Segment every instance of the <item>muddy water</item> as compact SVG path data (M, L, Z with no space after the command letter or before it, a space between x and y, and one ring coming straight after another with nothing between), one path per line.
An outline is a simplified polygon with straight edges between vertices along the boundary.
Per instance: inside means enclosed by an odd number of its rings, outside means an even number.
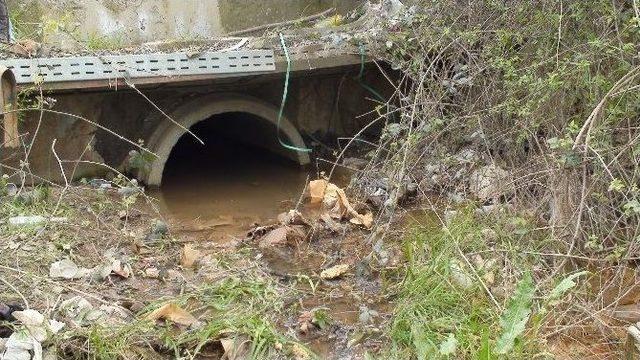
M239 143L223 138L210 138L205 148L195 144L182 144L170 158L164 175L162 187L153 194L160 202L162 212L177 226L178 231L198 233L200 237L219 242L225 242L239 237L255 223L263 224L276 218L278 214L293 207L303 191L308 172L290 161L262 149Z

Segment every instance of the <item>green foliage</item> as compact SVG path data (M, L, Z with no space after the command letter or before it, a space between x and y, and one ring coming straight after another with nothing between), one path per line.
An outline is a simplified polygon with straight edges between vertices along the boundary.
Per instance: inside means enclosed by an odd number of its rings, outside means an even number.
M574 281L578 278L590 273L587 271L582 271L570 275L565 278L557 284L547 297L547 301L553 304L559 300L570 290L574 288L578 284Z
M528 272L518 283L515 292L509 301L505 310L500 319L501 334L496 344L496 354L506 354L511 351L517 338L524 332L531 313L532 300L535 290L531 276Z
M98 51L101 50L115 50L120 49L124 46L125 42L123 37L119 35L114 35L108 36L95 33L90 33L85 36L84 44L88 50Z

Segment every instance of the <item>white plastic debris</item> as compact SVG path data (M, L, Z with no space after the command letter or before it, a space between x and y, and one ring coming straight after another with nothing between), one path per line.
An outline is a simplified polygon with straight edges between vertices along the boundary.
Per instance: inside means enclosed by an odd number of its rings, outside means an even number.
M73 279L79 279L84 277L90 274L91 270L85 268L81 268L77 266L74 262L68 259L65 259L51 264L49 274L51 278L58 278L70 280Z

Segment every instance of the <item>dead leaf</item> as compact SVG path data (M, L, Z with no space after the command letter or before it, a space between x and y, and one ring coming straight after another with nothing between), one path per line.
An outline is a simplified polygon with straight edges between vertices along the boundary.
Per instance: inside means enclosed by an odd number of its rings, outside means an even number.
M352 224L364 226L365 228L370 229L373 225L373 213L369 212L367 214L363 215L357 214L357 216L354 216L350 221Z
M240 336L232 338L221 339L220 342L225 352L222 358L224 360L243 360L251 358L250 354L251 350L251 341L248 337L244 336Z
M346 273L349 269L349 265L347 264L340 264L324 270L321 272L320 277L325 280L329 280L336 279L340 277Z
M309 311L304 311L298 318L298 325L300 333L304 335L307 334L312 331L316 328L313 322L314 315L313 312Z
M190 244L186 244L183 249L181 255L180 264L185 268L193 268L197 262L202 256L201 252L197 250L192 248Z
M191 314L177 305L173 303L168 303L152 312L146 316L146 319L154 321L162 320L169 321L173 322L177 324L187 326L191 326L199 321Z
M372 228L373 222L373 214L369 213L364 215L359 214L353 207L350 203L343 189L339 189L337 193L338 197L338 202L334 208L333 213L340 219L345 218L349 218L352 223L363 226L368 229Z

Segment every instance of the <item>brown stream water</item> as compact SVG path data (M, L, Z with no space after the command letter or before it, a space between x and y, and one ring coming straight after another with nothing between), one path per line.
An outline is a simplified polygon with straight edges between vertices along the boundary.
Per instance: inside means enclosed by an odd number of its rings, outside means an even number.
M289 161L262 149L242 144L223 138L209 139L205 147L189 142L178 148L168 161L161 189L152 193L160 202L161 211L182 231L206 232L209 240L224 242L239 236L256 223L262 224L276 218L278 214L293 207L300 197L305 185L308 171Z

